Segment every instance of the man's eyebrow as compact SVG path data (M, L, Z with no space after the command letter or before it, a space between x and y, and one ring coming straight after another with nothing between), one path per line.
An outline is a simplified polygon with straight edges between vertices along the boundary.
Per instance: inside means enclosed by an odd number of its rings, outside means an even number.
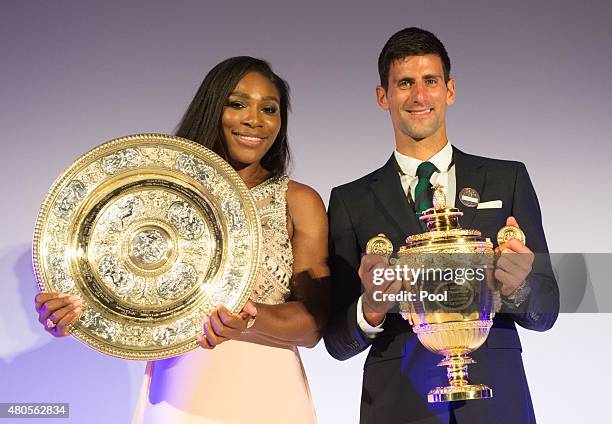
M239 97L247 99L249 99L252 97L248 95L248 94L240 92L231 92L230 95L231 96ZM272 100L278 102L276 103L280 103L280 100L275 96L265 96L261 99L264 100Z
M410 83L414 83L416 81L415 78L405 76L407 77L401 77L397 79L396 83L399 83L403 81L406 81Z
M420 78L424 80L429 79L442 79L442 75L434 74L426 74ZM405 76L407 77L402 77L398 78L397 82L406 81L410 82L414 82L417 80L413 77L409 77Z

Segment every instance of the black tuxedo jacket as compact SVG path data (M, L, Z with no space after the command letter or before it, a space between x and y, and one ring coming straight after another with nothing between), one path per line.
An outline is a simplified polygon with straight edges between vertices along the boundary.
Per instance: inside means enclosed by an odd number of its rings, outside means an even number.
M559 311L559 292L550 264L538 201L524 163L497 160L466 154L454 148L453 157L455 166L457 195L455 204L464 214L460 221L462 227L477 229L496 243L496 232L504 226L508 216L514 216L526 235L527 245L537 255L529 279L532 290L529 298L518 311L503 310L497 314L485 345L470 355L477 363L468 368L471 382L488 384L495 396L491 399L434 404L427 404L427 392L434 387L448 385L445 368L436 366L441 357L429 352L421 345L408 324L397 314L388 314L381 332L373 339L366 338L357 324L356 306L363 289L357 272L367 241L378 233L385 233L397 249L404 244L406 236L422 232L413 210L407 201L399 179L397 164L393 155L383 167L360 179L333 189L329 201L330 239L330 265L332 277L332 311L324 339L327 350L336 359L344 360L361 352L371 345L364 367L361 407L361 423L446 423L453 419L460 423L534 423L535 418L521 356L522 349L515 324L537 331L544 331L552 327ZM461 204L458 194L462 188L473 188L479 193L481 202L502 199L503 207L498 209L478 209Z

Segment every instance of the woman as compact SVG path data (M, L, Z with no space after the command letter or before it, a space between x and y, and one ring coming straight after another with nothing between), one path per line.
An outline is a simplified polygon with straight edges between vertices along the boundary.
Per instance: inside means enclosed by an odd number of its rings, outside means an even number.
M285 177L289 154L287 139L287 117L289 105L289 90L287 84L273 72L266 62L249 57L234 57L221 62L208 73L180 123L177 135L193 140L213 150L231 164L249 188L256 201L261 220L263 237L262 266L251 297L239 314L233 315L221 304L203 322L203 332L199 340L201 348L178 357L148 363L142 391L135 413L134 422L161 423L273 423L278 422L313 423L316 419L297 346L313 347L320 340L327 317L327 222L324 205L315 190ZM39 320L52 335L61 336L68 334L69 326L78 319L82 305L79 300L56 293L40 293L36 297Z

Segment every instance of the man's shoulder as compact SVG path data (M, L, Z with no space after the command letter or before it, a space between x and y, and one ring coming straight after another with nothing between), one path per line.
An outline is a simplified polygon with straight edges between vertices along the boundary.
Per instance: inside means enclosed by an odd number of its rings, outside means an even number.
M455 162L462 171L469 169L484 171L488 176L494 180L513 180L522 176L528 176L525 164L519 161L495 158L475 155L463 152L455 148Z
M495 158L488 157L476 155L464 152L456 148L455 149L455 158L461 161L461 162L468 163L473 166L484 166L489 167L495 169L499 169L503 168L516 170L516 169L521 167L525 167L524 163L519 161Z

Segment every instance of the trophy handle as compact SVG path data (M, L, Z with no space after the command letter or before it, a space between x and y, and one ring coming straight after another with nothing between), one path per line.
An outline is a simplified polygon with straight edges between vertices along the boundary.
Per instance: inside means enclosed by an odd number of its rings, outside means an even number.
M498 231L497 236L497 242L499 246L513 238L519 240L524 246L526 243L526 237L524 233L520 228L513 226L504 226ZM493 277L495 288L493 292L494 300L494 312L491 317L493 318L496 313L500 311L502 304L501 295L499 290L500 284L498 280ZM495 268L498 258L499 260L500 253L496 253L494 256L494 266Z
M382 256L388 258L386 259L391 259L394 249L392 242L387 238L385 234L381 233L376 236L371 238L370 238L366 245L366 254L370 254Z
M392 256L394 249L392 242L387 238L385 234L381 233L376 236L371 238L366 245L366 254L370 254L382 256L387 258L389 265L393 266L398 263L398 259ZM411 326L414 325L406 302L399 302L399 309L400 314L404 320L408 320Z

